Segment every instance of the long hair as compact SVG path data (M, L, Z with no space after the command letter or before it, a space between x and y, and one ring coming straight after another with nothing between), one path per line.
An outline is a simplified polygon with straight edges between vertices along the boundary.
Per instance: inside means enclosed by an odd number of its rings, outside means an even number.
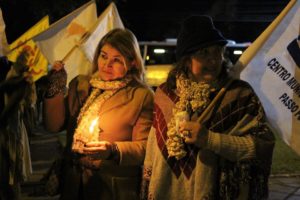
M93 73L97 70L98 66L98 57L100 53L102 48L105 44L109 44L116 49L125 57L127 65L129 63L134 63L134 66L131 66L131 68L127 73L131 75L138 82L144 85L145 85L145 80L144 78L145 74L145 70L138 42L135 36L130 30L126 29L124 29L116 28L107 33L101 40L98 45L95 52L93 62L93 67L92 69Z
M188 77L189 67L191 65L192 61L192 56L194 55L187 55L182 57L174 64L174 68L169 72L166 83L167 89L172 90L176 89L176 79L177 75L182 74L183 74L187 77ZM229 72L230 67L232 67L232 64L230 60L226 55L225 52L226 48L224 45L223 50L223 56L224 58L222 64L222 69L218 78L220 79L227 78L229 75L228 70Z

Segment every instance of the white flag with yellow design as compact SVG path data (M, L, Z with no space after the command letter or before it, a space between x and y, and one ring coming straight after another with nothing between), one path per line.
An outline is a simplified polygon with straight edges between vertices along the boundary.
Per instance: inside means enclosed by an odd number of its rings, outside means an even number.
M94 53L99 42L104 35L111 30L115 28L124 28L124 26L119 15L116 5L112 2L101 14L98 18L96 23L90 32L88 39L82 43L81 47L86 55L90 62L92 62L94 55Z
M86 74L90 73L91 69L91 63L89 62L84 54L78 47L86 37L88 31L92 28L95 23L97 19L97 13L95 1L90 1L82 6L71 13L62 18L55 23L50 26L47 31L44 32L35 37L34 40L38 45L42 52L50 63L53 64L54 61L59 60L64 60L65 66L68 76L68 82L73 78L79 74Z

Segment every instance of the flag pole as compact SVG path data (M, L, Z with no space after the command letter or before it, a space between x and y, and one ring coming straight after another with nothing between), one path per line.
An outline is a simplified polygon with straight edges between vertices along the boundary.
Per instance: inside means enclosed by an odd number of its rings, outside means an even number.
M79 47L83 42L87 40L87 38L91 35L90 32L91 31L88 31L84 33L79 41L80 42L78 42L75 44L74 45L67 53L62 59L61 61L65 62L77 47Z
M206 109L205 109L197 120L198 123L202 123L205 118L213 108L216 104L217 102L223 95L229 87L231 83L232 83L234 79L230 78L224 86L222 87L218 93L211 102Z

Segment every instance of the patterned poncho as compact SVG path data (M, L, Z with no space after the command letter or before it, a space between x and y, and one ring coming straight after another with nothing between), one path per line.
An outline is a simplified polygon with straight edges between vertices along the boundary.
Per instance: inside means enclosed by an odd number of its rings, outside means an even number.
M161 85L156 91L155 98L154 121L149 135L144 166L144 170L142 188L142 199L153 199L157 200L168 199L183 199L187 200L192 199L235 199L239 198L250 199L266 199L268 195L268 178L270 173L270 169L274 144L274 137L267 125L263 109L256 95L250 86L246 83L240 80L235 80L228 89L225 94L217 103L205 120L204 125L209 129L208 140L206 146L199 148L193 145L185 145L186 155L181 159L177 160L175 157L169 156L166 145L168 128L167 124L172 119L173 115L172 110L179 98L174 91L168 90L165 84ZM202 113L194 113L192 119L195 120Z

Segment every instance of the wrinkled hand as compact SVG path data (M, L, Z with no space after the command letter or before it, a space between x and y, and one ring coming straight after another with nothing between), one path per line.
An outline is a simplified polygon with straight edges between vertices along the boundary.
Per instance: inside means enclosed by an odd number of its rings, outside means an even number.
M104 160L108 158L111 155L112 151L112 143L111 143L107 141L99 141L97 142L90 142L85 144L85 146L83 150L84 154L88 155L94 158L95 159L99 159Z
M208 137L208 130L205 126L200 124L200 123L192 121L185 121L187 122L182 122L179 126L179 130L181 133L186 132L189 134L185 134L185 142L188 144L193 144L197 146L198 147L205 147L207 143Z

